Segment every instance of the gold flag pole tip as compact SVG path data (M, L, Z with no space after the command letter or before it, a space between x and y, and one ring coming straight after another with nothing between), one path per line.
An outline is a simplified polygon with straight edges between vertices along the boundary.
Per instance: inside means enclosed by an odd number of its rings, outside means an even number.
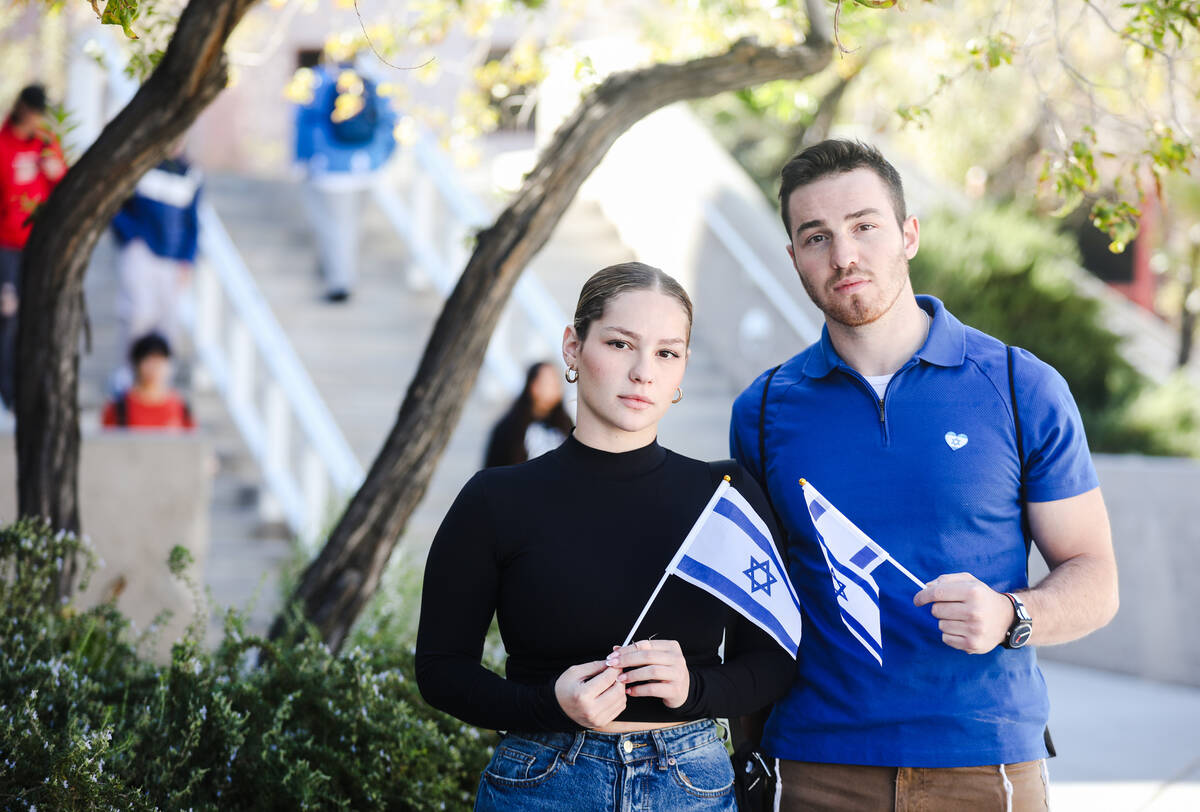
M798 481L800 486L802 487L806 485L807 483L806 479L802 478L801 477Z
M726 482L731 482L731 477L728 475L724 475L722 479Z

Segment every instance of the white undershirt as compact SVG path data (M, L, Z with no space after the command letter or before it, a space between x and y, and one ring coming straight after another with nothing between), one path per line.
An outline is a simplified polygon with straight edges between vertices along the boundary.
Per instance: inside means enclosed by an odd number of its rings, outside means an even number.
M888 384L894 375L894 372L889 374L876 376L864 376L865 380L869 383L876 392L879 399L882 400Z
M883 400L887 386L895 373L890 373L885 375L871 376L864 376L865 380L869 383L876 392L879 399ZM923 308L921 311L926 320L926 339L932 323L932 317Z

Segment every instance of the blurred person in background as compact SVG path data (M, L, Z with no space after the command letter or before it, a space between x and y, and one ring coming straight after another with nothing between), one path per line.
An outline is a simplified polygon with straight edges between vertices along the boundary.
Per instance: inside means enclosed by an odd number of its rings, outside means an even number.
M196 258L198 237L198 206L203 174L185 160L181 141L173 146L170 156L145 174L113 220L112 227L120 247L117 262L119 281L116 304L123 356L128 354L135 339L155 332L169 342L176 340L176 318L179 294L188 280ZM128 389L132 381L132 370L124 364L114 375L113 392Z
M172 388L172 369L170 345L164 337L154 332L135 340L130 352L130 359L134 374L133 385L126 391L119 393L106 405L102 417L102 425L107 428L170 429L192 430L195 426L188 403Z
M7 410L12 408L15 382L14 378L15 352L21 284L21 256L32 227L32 216L38 206L46 200L67 169L60 143L46 124L47 101L44 87L34 84L22 89L0 131L0 399Z
M485 457L484 468L518 464L537 457L558 447L572 431L573 425L563 407L563 389L554 366L547 362L538 362L529 367L522 392L506 413L493 428Z
M303 69L299 76L307 86L307 102L298 106L295 127L295 160L303 176L304 199L316 238L325 300L341 303L350 297L357 279L362 200L396 146L393 131L397 119L388 102L377 91L376 83L348 61Z

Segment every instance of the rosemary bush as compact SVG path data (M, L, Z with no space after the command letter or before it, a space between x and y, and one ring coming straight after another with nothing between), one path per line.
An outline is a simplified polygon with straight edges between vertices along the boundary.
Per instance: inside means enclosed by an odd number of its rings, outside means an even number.
M469 808L480 771L489 757L494 738L425 706L416 690L411 645L382 623L356 635L348 652L335 656L298 620L282 645L247 634L242 615L226 613L222 640L212 652L201 646L203 618L197 618L182 641L173 646L169 663L161 666L141 654L147 636L135 637L126 618L108 604L83 611L46 600L63 559L81 557L85 577L92 570L93 553L79 539L25 519L0 530L0 809L23 810L458 809ZM176 547L171 556L172 573L187 580L187 551Z

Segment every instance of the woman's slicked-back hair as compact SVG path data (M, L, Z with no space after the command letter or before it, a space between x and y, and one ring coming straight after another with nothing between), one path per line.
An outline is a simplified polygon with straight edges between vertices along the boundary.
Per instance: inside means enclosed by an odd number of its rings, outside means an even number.
M693 306L688 294L676 280L660 269L644 263L634 261L616 264L602 269L589 278L582 287L574 317L573 326L581 341L585 340L591 324L602 316L608 303L617 296L628 291L649 290L661 292L677 300L687 316L687 339L689 343L693 317Z

